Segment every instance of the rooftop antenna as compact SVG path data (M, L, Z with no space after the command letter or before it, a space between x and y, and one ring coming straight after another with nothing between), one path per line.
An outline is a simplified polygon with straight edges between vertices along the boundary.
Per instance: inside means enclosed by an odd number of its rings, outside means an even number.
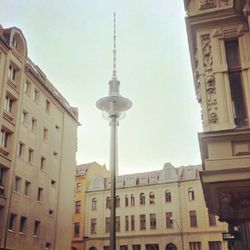
M114 27L113 42L113 72L112 79L115 80L117 79L116 74L116 14L114 11Z

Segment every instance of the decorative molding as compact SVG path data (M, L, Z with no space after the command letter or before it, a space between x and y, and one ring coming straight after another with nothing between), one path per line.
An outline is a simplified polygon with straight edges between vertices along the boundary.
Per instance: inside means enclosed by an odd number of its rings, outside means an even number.
M233 4L232 3L232 1L230 0L219 0L220 6L223 6L221 7L226 6Z
M216 88L214 74L212 70L213 62L212 52L211 43L211 39L209 34L206 34L201 36L202 53L203 61L203 65L205 73L205 84L207 99L208 123L218 123L219 117L218 119L217 109Z
M216 6L215 0L201 0L200 4L200 8L201 10L204 9L215 8Z
M195 90L196 96L198 103L201 103L201 83L200 76L198 70L198 54L197 47L195 52L194 59L195 67L194 76L194 80Z

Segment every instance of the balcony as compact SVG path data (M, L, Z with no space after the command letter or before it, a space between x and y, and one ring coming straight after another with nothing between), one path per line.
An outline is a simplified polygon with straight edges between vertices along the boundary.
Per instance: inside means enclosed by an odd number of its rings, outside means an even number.
M237 225L243 222L250 221L250 151L250 129L245 129L241 130L231 130L220 132L214 132L200 133L199 138L202 160L203 170L200 174L205 200L210 213L218 215L221 221L227 222L231 224Z

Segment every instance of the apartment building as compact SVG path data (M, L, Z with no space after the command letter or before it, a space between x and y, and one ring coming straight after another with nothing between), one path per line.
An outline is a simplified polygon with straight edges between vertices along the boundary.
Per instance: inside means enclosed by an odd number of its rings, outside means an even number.
M90 163L78 165L76 168L75 185L75 190L74 199L75 207L73 217L73 222L72 249L83 249L84 242L85 238L85 227L84 229L85 221L85 207L86 209L85 200L85 195L92 181L93 181L99 178L109 177L111 173L107 170L105 165L101 165L95 162Z
M230 232L234 237L238 234L234 227L238 225L241 236L241 241L237 240L231 244L237 249L250 249L250 202L250 117L250 43L250 2L246 0L210 0L206 1L192 0L185 0L187 32L189 40L189 46L197 100L201 105L203 132L199 133L199 138L203 169L201 173L201 180L206 204L210 212L219 216L220 220L230 223Z
M222 232L227 232L227 224L219 222L215 216L208 213L203 196L199 176L200 166L193 166L174 168L170 163L166 163L162 170L121 176L117 177L116 216L117 249L124 250L165 250L186 249L194 250L206 249L210 250L227 249L227 245L222 239ZM82 242L84 246L71 248L75 250L85 249L88 250L109 250L110 208L110 179L99 176L92 180L85 194L85 219L84 228L85 234Z
M71 107L65 99L51 83L43 71L27 57L27 43L21 30L15 27L5 29L0 25L0 124L1 128L0 145L0 249L28 250L53 249L57 250L70 249L71 241L71 230L73 207L74 179L75 171L75 156L77 145L77 128L79 124L78 120L77 109Z

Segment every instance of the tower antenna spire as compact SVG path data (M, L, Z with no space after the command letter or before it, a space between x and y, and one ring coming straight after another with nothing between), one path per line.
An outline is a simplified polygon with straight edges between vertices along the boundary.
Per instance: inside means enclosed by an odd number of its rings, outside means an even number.
M112 79L115 79L113 80L117 79L116 72L116 14L114 11L114 26L113 41L113 72Z

